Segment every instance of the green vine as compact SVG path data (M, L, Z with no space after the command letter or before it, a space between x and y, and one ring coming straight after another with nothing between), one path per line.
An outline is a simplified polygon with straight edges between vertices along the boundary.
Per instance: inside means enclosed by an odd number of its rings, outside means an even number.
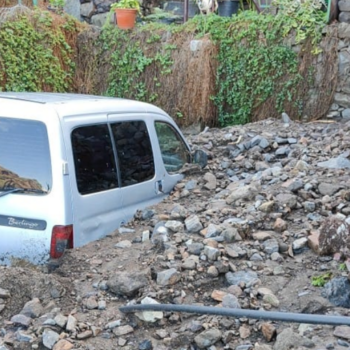
M148 48L143 45L141 40L136 37L130 39L130 33L111 26L106 26L103 31L100 37L103 49L112 52L108 58L108 63L111 67L108 79L108 86L106 90L106 95L127 98L135 98L143 101L154 102L158 96L157 91L162 87L155 73L152 83L152 90L148 88L142 78L146 68L151 66L159 70L159 74L164 75L172 74L171 68L173 64L172 55L172 51L176 49L176 45L161 44L161 35L156 32L152 34L146 39L146 43L159 44L162 50L153 52L146 52ZM151 24L145 27L151 27L154 25ZM144 33L148 29L143 29Z
M219 17L215 15L205 17L201 16L194 19L195 27L200 35L209 34L219 47L217 77L217 93L212 98L219 111L219 123L223 126L250 122L253 111L258 111L261 106L268 101L274 104L275 111L282 112L287 104L291 105L301 114L304 96L300 94L299 85L303 80L299 73L299 66L298 55L292 48L290 43L293 33L295 33L295 44L303 44L310 40L312 53L316 54L321 51L317 46L321 38L321 29L325 23L325 15L315 3L320 3L316 0L306 0L292 10L290 5L298 2L286 0L275 0L274 4L279 10L277 15L265 14L258 14L254 11L244 11L229 19Z
M53 26L53 20L48 12L42 12L36 11L30 13L32 16L19 16L14 20L8 20L0 24L0 85L1 89L9 91L46 91L65 92L70 90L73 84L73 76L75 68L73 57L73 51L70 45L66 41L64 33L68 31L76 31L75 22L67 18L63 25Z

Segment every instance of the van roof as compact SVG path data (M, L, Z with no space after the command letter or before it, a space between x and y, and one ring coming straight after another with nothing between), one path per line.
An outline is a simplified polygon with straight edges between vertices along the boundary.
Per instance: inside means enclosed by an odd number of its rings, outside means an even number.
M14 100L21 101L25 103L33 103L49 105L53 106L57 112L60 111L67 114L68 109L70 113L75 114L100 111L102 101L104 111L115 111L118 106L124 111L135 112L149 112L161 114L169 118L170 117L159 108L154 105L148 103L126 99L83 94L63 93L37 92L0 92L0 100ZM82 102L80 103L74 103L76 102ZM84 101L89 103L84 103Z
M104 97L100 96L79 94L67 93L61 93L39 92L0 92L0 98L12 99L38 103L44 104L49 103L59 103L71 101L85 100L89 99L90 100L111 99L111 97Z

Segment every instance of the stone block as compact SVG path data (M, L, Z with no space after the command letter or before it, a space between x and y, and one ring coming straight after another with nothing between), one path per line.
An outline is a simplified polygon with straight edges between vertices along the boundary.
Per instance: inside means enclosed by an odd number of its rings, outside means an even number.
M350 11L350 2L347 0L342 0L338 2L338 6L340 11Z

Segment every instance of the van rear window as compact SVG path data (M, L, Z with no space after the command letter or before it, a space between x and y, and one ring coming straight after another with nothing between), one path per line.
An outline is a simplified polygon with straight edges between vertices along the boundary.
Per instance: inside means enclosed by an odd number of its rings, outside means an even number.
M26 189L29 191L19 191L18 193L30 195L46 194L52 189L52 179L51 162L47 130L44 123L37 121L18 119L0 117L0 191L15 189Z

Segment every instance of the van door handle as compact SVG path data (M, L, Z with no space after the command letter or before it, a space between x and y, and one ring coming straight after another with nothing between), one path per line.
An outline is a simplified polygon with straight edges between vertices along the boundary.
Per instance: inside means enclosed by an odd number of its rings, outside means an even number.
M158 180L157 182L156 180L155 186L156 194L164 193L163 190L163 180Z

